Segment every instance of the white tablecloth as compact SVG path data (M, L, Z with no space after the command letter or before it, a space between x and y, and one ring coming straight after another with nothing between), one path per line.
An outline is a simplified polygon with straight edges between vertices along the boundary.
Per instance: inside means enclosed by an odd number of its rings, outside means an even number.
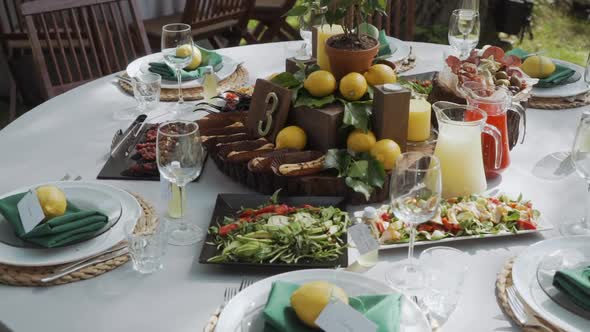
M212 312L222 301L224 288L237 285L243 277L258 278L266 275L202 265L197 262L201 246L169 247L164 271L145 276L135 273L129 264L91 280L47 288L25 288L0 285L0 319L17 332L40 331L98 331L187 332L200 331ZM113 120L114 111L135 106L134 99L120 92L111 76L89 83L47 102L25 114L0 132L0 193L19 187L61 178L66 172L90 180L94 179L106 160L112 136L117 129L127 127L129 122ZM528 130L525 144L517 146L511 153L512 165L495 184L503 191L515 195L522 194L533 201L547 220L556 225L567 217L581 217L586 191L584 182L574 174L554 174L558 166L553 154L569 150L580 114L587 107L574 110L549 111L527 110ZM554 230L542 234L500 239L474 240L453 244L470 255L464 263L470 270L464 286L464 293L458 308L445 327L444 331L516 331L514 327L500 310L495 297L495 278L505 261L533 243L559 234ZM209 162L199 183L189 185L189 218L203 228L207 227L217 193L250 191L223 175ZM282 70L284 65L284 43L275 43L227 49L220 51L244 62L250 73L250 80ZM444 45L412 43L418 59L417 67L408 74L440 69ZM139 194L155 204L161 212L164 207L157 182L131 181L104 181ZM380 253L381 261L395 261L405 258L407 253L404 248ZM381 263L369 275L380 279L386 263Z

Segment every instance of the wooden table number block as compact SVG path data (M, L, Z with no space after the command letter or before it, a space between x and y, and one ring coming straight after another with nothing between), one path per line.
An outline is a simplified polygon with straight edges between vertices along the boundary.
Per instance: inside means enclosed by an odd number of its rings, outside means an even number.
M374 87L374 99L372 119L372 127L377 139L393 139L400 147L403 153L406 151L406 147L408 131L409 108L411 91L397 84L387 84Z
M257 79L251 102L251 106L246 121L246 126L249 134L255 137L266 137L269 141L274 142L277 134L285 125L291 105L291 92L290 90L263 79Z

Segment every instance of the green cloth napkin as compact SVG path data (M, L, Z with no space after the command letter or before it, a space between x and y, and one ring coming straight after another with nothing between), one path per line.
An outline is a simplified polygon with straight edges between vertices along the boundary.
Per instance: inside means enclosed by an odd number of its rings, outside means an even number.
M280 281L274 281L272 287L267 303L264 310L264 315L266 322L264 332L316 332L319 330L310 328L303 324L296 315L290 304L290 298L293 292L299 288L299 285ZM372 295L353 297L349 298L349 304L367 318L378 325L378 332L398 332L400 328L401 295L397 294L389 294L387 295Z
M377 57L388 57L392 55L395 51L395 50L392 51L386 35L385 30L381 30L379 33L379 37L378 40L380 44L379 53L378 51Z
M0 212L14 228L16 235L25 241L37 244L44 247L50 248L69 244L91 238L107 224L108 220L107 216L97 211L85 211L81 210L68 201L66 211L63 216L55 217L38 225L26 234L25 232L20 217L17 206L18 202L23 198L26 193L19 193L0 200Z
M574 303L587 310L590 310L590 266L571 269L566 269L556 272L553 281L553 285L568 296Z
M222 67L222 57L217 53L200 47L195 45L201 52L202 58L202 62L200 66L193 70L181 70L181 81L188 81L198 79L204 75L206 66L212 66L215 72L219 71ZM177 80L176 71L163 62L149 62L149 71L155 73L160 74L164 80Z
M571 77L576 73L573 69L567 67L556 63L556 68L552 75L546 78L540 79L538 83L533 86L541 88L551 88L565 83ZM514 55L518 57L523 60L528 57L529 53L519 48L510 50L505 55Z

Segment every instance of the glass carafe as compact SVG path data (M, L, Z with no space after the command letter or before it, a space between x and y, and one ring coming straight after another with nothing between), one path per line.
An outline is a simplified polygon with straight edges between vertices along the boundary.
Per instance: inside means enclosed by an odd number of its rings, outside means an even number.
M489 179L497 177L501 173L510 165L508 123L507 111L514 111L518 113L524 129L526 126L524 112L524 108L519 104L512 101L512 96L509 90L502 86L486 86L477 82L465 82L462 87L468 104L487 112L487 123L497 128L501 132L502 155L500 165L496 167L496 154L495 143L492 137L488 135L482 136L482 145L484 166L486 177Z
M469 105L462 105L449 102L439 101L432 105L437 118L439 130L438 139L434 154L439 158L441 170L442 184L442 198L449 198L483 192L487 186L483 164L481 137L483 132L493 137L496 157L494 168L499 168L502 158L501 134L497 128L486 123L487 115L485 111Z

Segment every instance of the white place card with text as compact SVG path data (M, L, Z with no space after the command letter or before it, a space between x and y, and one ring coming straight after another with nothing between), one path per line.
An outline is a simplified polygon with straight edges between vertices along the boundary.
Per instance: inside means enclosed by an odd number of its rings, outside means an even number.
M315 322L320 328L327 332L376 332L378 327L376 324L365 317L359 312L352 307L339 300L333 300L324 308L318 317Z
M29 232L39 224L45 217L44 213L40 204L37 196L35 192L29 190L21 200L17 203L17 207L21 220L22 225L25 233Z

